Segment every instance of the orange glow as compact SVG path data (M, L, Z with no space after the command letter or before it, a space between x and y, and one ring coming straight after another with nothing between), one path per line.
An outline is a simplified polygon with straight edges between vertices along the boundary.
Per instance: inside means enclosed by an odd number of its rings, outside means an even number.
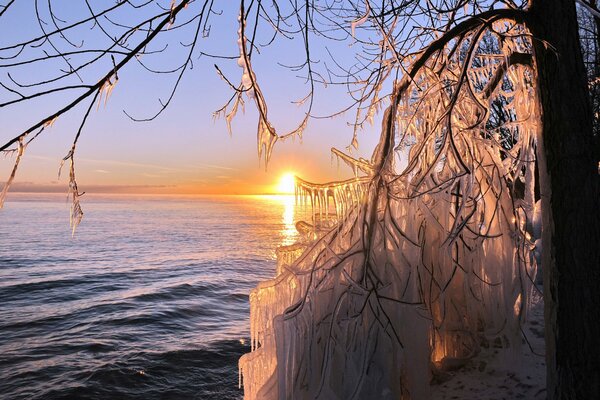
M295 191L295 180L294 173L288 172L281 176L276 188L277 193L284 194L293 194Z

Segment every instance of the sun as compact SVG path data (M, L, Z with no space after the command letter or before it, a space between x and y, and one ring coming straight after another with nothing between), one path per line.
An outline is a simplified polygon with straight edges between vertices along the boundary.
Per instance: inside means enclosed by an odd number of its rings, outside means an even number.
M295 175L291 172L287 172L281 176L276 188L277 193L284 194L293 194L295 191Z

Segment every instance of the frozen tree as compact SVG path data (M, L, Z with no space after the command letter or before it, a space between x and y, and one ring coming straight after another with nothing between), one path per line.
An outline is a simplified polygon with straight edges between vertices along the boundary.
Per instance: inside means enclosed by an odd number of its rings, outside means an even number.
M314 219L296 225L303 238L299 243L279 249L277 277L261 284L250 294L252 351L239 360L246 398L427 398L430 373L464 364L485 341L494 340L517 352L536 269L532 251L542 247L546 311L548 391L549 399L597 398L600 390L598 358L588 354L600 332L595 291L600 275L600 187L584 61L580 48L576 8L574 1L453 0L417 1L407 0L241 1L236 12L239 77L230 76L218 66L231 58L204 53L200 40L210 36L211 20L222 14L217 1L118 1L108 7L84 0L85 16L64 20L52 0L34 3L41 34L23 42L0 44L1 69L10 72L0 82L4 91L1 109L59 92L74 93L72 100L8 139L0 151L15 154L15 163L0 197L1 204L29 145L63 115L84 104L82 122L64 159L69 165L72 227L76 227L82 216L75 170L76 145L90 113L109 97L125 64L136 63L155 73L175 75L172 91L149 121L166 109L197 54L217 58L216 71L233 94L215 115L223 116L228 126L247 101L257 108L258 155L268 162L277 141L301 135L315 114L313 101L321 86L346 86L350 105L339 112L354 116L348 150L358 147L357 131L380 115L381 138L369 161L334 149L332 153L355 172L351 180L319 184L297 179L297 200L313 208ZM291 67L306 79L308 92L298 102L305 111L296 128L282 133L271 121L259 71L253 67L259 48L283 39L297 39L303 44L303 63ZM165 56L169 49L152 45L181 29L190 35L188 42L177 42L186 51L179 68L155 72L144 60ZM56 67L55 75L33 83L14 79L14 70L47 63ZM580 0L580 12L597 18L600 14L594 3ZM328 43L339 50L341 44L355 56L351 63L329 50ZM98 39L83 41L74 40L80 29L91 31ZM10 15L14 0L0 5L0 21ZM316 61L314 54L331 54L329 62ZM105 70L98 77L88 72L91 67ZM536 227L542 213L542 238Z
M251 295L251 324L253 352L240 360L247 398L382 398L426 398L431 369L456 368L478 352L481 341L499 341L517 350L521 341L520 323L524 316L536 270L529 253L534 245L524 227L534 214L534 145L540 129L529 33L520 23L502 18L503 14L490 13L477 20L466 19L447 34L442 34L423 52L408 60L404 77L394 84L383 119L381 138L371 160L357 160L335 151L357 173L354 179L322 185L299 181L297 187L298 201L310 204L316 217L302 242L279 250L279 274L271 281L262 283ZM522 182L526 191L516 194L516 181ZM386 67L392 70L398 66L389 62Z

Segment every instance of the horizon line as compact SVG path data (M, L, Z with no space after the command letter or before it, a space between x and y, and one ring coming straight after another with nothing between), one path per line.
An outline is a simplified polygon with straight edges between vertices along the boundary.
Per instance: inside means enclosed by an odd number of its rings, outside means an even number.
M173 195L202 196L218 195L221 196L275 196L273 195L282 196L294 196L294 193L277 192L239 193L234 193L202 192L174 192L170 193L158 192L109 191L108 191L82 191L82 196L87 194L92 195L105 195L109 194L120 195L162 195L166 196ZM62 191L25 190L9 190L7 193L7 201L10 197L10 194L35 194L58 195L69 195L68 190Z

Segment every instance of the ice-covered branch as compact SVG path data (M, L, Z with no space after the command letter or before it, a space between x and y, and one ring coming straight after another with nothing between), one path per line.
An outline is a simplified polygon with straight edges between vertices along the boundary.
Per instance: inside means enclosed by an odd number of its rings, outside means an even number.
M396 82L381 124L381 137L369 163L334 151L357 174L354 180L316 184L296 179L298 201L313 208L313 221L297 224L304 241L278 251L279 263L277 278L258 286L251 297L251 327L254 351L240 359L246 399L307 398L427 398L430 368L445 369L463 365L478 352L481 340L500 340L507 346L518 348L535 268L525 221L530 217L535 204L533 152L538 121L536 92L532 85L533 68L530 38L525 26L513 20L506 20L502 12L463 21L438 38L433 47L416 55L403 78ZM403 167L397 165L398 157L407 158ZM517 191L517 181L525 190Z

